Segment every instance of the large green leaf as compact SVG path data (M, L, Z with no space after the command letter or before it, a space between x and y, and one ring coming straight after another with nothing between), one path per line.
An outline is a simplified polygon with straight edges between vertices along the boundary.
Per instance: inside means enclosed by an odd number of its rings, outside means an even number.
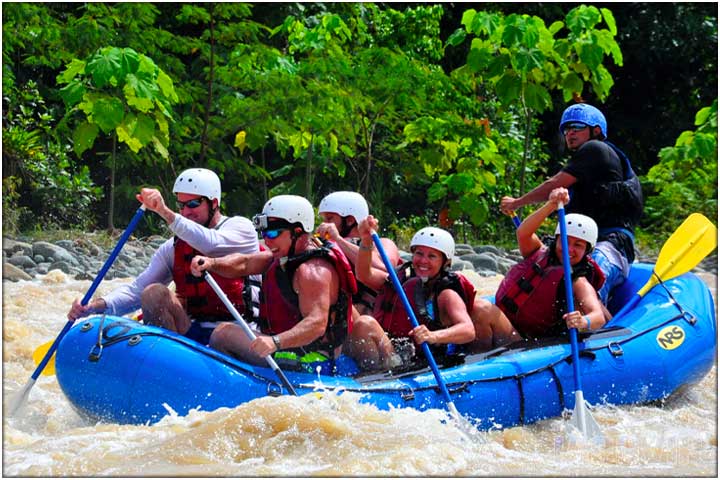
M86 64L86 62L73 58L64 71L57 75L56 80L58 84L68 83L74 79L76 75L84 73Z
M119 80L124 79L122 52L119 48L113 47L106 47L97 52L89 61L85 69L86 73L92 76L94 86L101 89L110 84L116 87Z
M137 121L135 129L133 134L140 142L144 146L148 144L152 139L155 135L155 123L153 119L149 116L145 114L141 113L137 115Z
M128 74L126 77L126 84L125 88L130 87L134 92L137 97L147 99L154 100L159 90L158 85L150 78L146 76L140 76L133 74Z
M521 89L521 79L515 74L511 72L506 72L500 79L496 85L497 94L504 105L509 105L515 102L519 97Z
M73 141L74 151L79 158L84 152L92 147L98 134L98 125L87 122L83 122L74 129L73 134Z
M86 92L85 86L79 82L74 81L59 90L59 94L65 104L66 108L70 109L83 99Z
M114 97L105 96L97 99L93 105L93 120L106 135L113 130L123 121L124 113L124 109L122 101Z
M118 136L119 141L128 145L128 146L133 152L138 153L143 146L139 139L134 135L137 125L137 118L132 114L128 114L117 127L115 130Z

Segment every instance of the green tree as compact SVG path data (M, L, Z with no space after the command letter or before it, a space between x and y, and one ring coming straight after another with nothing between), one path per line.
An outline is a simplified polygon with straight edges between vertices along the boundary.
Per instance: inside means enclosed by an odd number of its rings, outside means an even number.
M108 162L111 173L109 198L108 229L114 229L114 192L116 164L123 157L117 155L118 141L125 144L134 154L145 146L152 145L161 158L168 159L169 128L168 122L172 120L172 104L178 101L171 78L148 57L129 48L104 47L85 60L74 59L57 78L58 84L67 84L59 92L67 108L67 114L63 121L76 123L72 133L74 151L79 158L94 145L99 133L110 137L111 144Z
M536 16L513 14L506 16L485 11L466 10L461 20L466 30L458 30L447 41L456 46L470 34L474 35L467 59L467 66L479 76L479 80L489 84L503 108L517 108L523 119L524 141L523 155L518 172L520 194L524 193L526 171L528 167L533 121L537 115L552 107L551 90L561 91L565 102L581 98L586 82L601 101L607 96L614 82L603 62L606 56L611 58L615 64L622 65L622 55L615 39L617 32L616 22L610 9L581 5L568 12L564 21L555 21L548 28L542 19ZM514 169L507 169L506 178L510 176ZM604 22L608 28L596 28Z
M646 200L645 211L646 221L655 232L672 233L677 219L698 211L711 218L716 218L718 209L717 199L718 171L718 126L717 115L718 103L716 98L712 105L700 109L695 116L695 130L687 130L681 133L674 146L661 149L659 155L659 163L652 167L644 179L651 192Z

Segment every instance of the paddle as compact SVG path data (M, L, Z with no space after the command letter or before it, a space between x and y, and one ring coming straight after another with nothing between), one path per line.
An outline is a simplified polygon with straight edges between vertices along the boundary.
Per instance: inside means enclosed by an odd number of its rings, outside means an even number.
M233 305L209 272L203 270L203 276L233 316L238 322L240 326L248 338L252 341L256 340L256 335L254 333L249 327L247 323ZM264 358L285 387L292 395L297 395L297 393L292 385L274 360L271 355L264 356Z
M24 403L41 372L45 369L53 356L57 348L59 343L73 325L74 320L70 319L65 325L53 342L26 384L21 391L20 390L11 403L10 410L10 416L14 415ZM116 258L129 237L136 227L145 212L145 205L141 205L135 213L128 226L121 236L117 244L95 278L91 286L86 293L81 302L82 305L87 305L99 285Z
M507 214L511 217L514 224L517 229L521 224L521 220L520 219L514 211L511 211Z
M653 270L653 274L644 286L626 303L622 309L615 314L614 320L624 315L637 305L642 296L660 282L663 282L690 271L712 251L717 247L717 228L704 215L697 213L693 213L680 225L662 247L657 261Z
M377 248L380 255L397 293L401 300L414 328L420 326L414 312L400 283L394 268L389 259L376 232L372 232L372 239ZM440 373L434 358L427 343L423 342L421 345L424 353L431 368L451 414L457 421L462 419L454 404L447 389L446 385Z
M575 386L575 407L570 421L579 429L582 434L588 438L597 438L602 441L602 433L599 426L590 413L585 402L581 382L581 375L579 365L579 349L577 339L577 329L573 328L569 330L570 336ZM558 202L558 213L562 246L564 277L564 283L566 295L568 313L575 310L574 306L570 259L569 256L567 230L564 207L562 202Z

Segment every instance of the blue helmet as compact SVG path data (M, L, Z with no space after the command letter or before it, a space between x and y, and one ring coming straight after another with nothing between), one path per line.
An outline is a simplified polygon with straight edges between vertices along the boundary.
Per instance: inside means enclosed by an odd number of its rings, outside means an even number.
M607 123L605 117L601 111L595 107L588 104L578 103L579 104L572 105L564 110L559 126L561 134L564 124L572 122L580 122L592 127L599 126L603 137L607 139Z

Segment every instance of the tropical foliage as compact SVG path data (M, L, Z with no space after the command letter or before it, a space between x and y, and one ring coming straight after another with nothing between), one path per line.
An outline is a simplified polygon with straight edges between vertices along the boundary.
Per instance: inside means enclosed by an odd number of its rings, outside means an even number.
M498 198L524 192L557 170L564 161L557 147L557 118L567 104L583 100L602 107L609 119L614 142L627 148L650 196L644 226L649 229L671 229L665 209L672 198L687 211L716 209L717 186L706 139L715 116L701 112L693 136L682 134L676 146L658 153L691 125L693 113L717 99L717 12L705 4L618 4L608 8L573 4L485 4L482 11L459 4L287 3L13 3L3 4L3 226L10 231L51 223L59 226L111 227L128 219L136 209L134 195L140 185L154 185L169 195L174 177L184 168L201 165L216 170L223 180L225 211L250 216L273 194L303 194L315 203L331 190L348 189L363 192L381 223L397 235L414 226L437 222L467 237L491 240L510 237L511 222L498 214ZM660 132L651 118L637 119L637 102L645 88L654 90L647 106L659 122L671 115ZM660 77L651 77L665 65L674 65ZM686 42L692 55L678 58ZM668 139L657 146L647 138Z

